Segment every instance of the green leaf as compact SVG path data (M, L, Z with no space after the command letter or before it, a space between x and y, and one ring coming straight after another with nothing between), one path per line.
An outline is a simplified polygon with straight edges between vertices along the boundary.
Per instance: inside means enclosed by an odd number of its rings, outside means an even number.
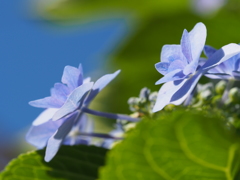
M11 161L0 175L0 180L45 180L80 180L93 180L97 179L98 175L98 168L104 164L104 160L107 150L102 148L91 146L77 145L79 146L62 146L57 154L51 162L47 163L43 160L45 150L34 151L21 155L17 158Z
M150 119L146 119L140 122L134 130L129 133L125 139L110 151L107 157L106 164L100 171L100 180L136 180L134 179L149 180L235 180L239 178L240 162L240 139L236 134L229 130L230 128L223 125L223 122L215 115L208 115L193 111L177 111L167 114L163 114L155 120Z

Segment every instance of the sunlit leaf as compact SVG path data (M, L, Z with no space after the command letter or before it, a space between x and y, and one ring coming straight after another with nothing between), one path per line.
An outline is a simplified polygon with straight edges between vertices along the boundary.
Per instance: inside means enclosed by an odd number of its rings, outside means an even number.
M114 148L110 152L107 157L106 166L101 168L100 175L100 180L111 180L115 179L122 180L142 179L155 180L191 180L195 179L202 180L235 180L239 174L240 170L240 138L235 134L228 127L224 126L222 121L219 116L202 114L198 112L184 111L177 111L167 114L162 114L158 119L146 119L138 124L136 128L128 134L125 140L124 140Z

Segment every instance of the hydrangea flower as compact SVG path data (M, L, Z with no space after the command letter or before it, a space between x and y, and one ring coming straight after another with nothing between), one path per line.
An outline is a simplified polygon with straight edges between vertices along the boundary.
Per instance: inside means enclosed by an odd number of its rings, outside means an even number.
M227 2L227 0L191 0L191 4L194 12L201 15L209 15L214 13L219 9L223 7Z
M213 79L227 79L240 80L240 54L238 54L234 56L223 62L217 66L209 70L205 75L206 76ZM204 52L209 59L217 50L214 48L210 46L205 46L204 48Z
M91 136L110 138L112 136L93 133L93 126L91 121L87 117L85 113L89 113L94 115L117 119L123 119L131 121L138 121L138 119L123 115L100 112L89 109L88 107L90 103L103 88L117 76L121 72L119 70L112 74L108 74L103 76L94 83L90 82L90 78L84 79L83 78L82 68L80 64L79 68L69 66L65 66L62 78L62 83L55 83L54 87L51 90L51 96L41 99L29 102L29 104L35 107L46 108L35 120L26 136L26 140L38 148L46 147L45 161L50 161L56 154L61 144L73 145L74 144L89 144Z
M181 41L181 45L167 45L163 46L161 54L161 62L156 64L155 66L158 71L165 76L155 83L158 84L165 83L161 88L158 94L157 100L155 105L153 109L153 112L159 111L169 104L180 105L190 94L192 92L201 76L212 68L216 66L240 52L240 46L236 44L229 44L225 46L213 53L211 57L201 66L199 64L199 59L205 44L206 36L206 26L202 23L197 23L191 32L186 31L188 30L184 30Z

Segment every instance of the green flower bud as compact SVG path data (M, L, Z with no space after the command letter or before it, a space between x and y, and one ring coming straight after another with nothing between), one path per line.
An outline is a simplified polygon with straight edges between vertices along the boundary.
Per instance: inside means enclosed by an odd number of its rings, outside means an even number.
M231 89L230 88L229 94L229 98L231 102L239 102L240 98L240 93L239 88L235 87Z
M207 89L199 93L199 99L203 100L207 100L211 98L210 97L212 96L212 94L211 90Z
M176 106L172 104L168 104L170 105L166 105L164 108L164 110L168 111L172 111Z
M224 91L227 85L227 82L223 80L222 80L218 82L215 87L215 90L217 94L223 94Z

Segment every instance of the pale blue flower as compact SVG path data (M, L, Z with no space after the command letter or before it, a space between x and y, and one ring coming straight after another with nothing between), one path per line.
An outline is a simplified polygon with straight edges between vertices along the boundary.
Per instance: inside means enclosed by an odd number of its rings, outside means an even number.
M194 13L201 15L209 15L213 14L219 10L221 8L227 3L227 0L191 0L192 10L193 8Z
M82 68L80 64L79 68L69 66L65 66L62 78L62 83L56 83L51 90L51 96L30 102L29 104L35 107L46 108L33 123L26 137L27 141L39 148L47 146L46 150L45 161L50 161L56 154L61 144L66 144L70 145L77 144L90 144L91 136L104 137L108 137L108 135L104 135L93 133L93 126L91 121L87 117L85 113L89 113L95 115L118 119L125 119L131 121L137 121L138 119L123 115L113 114L95 111L88 108L90 103L102 89L118 75L120 71L119 70L112 74L108 74L101 77L94 83L90 81L90 77L84 80L83 77Z
M238 54L234 56L223 62L217 66L209 70L205 75L206 76L213 79L227 79L240 80L240 54ZM216 52L217 50L210 46L205 46L204 51L204 52L209 59L212 55L212 54Z
M210 69L216 66L226 60L239 53L240 51L240 46L236 44L231 44L224 46L220 49L212 54L212 56L201 67L199 63L200 56L204 47L205 42L206 38L206 28L203 23L199 23L195 25L192 31L188 32L184 30L181 41L181 45L167 45L163 46L161 54L161 62L156 64L156 69L165 76L155 83L158 84L165 83L160 89L156 103L153 109L153 112L159 111L169 104L173 104L178 105L182 103L188 97L195 87L200 77Z

